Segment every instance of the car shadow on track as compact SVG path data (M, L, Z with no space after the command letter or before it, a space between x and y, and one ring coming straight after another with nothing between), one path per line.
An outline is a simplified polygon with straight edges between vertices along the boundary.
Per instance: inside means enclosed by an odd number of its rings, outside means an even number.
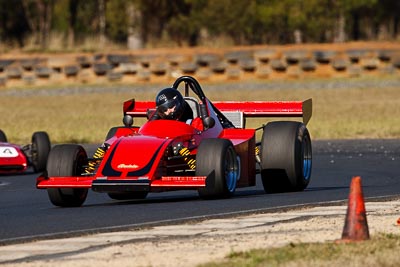
M195 202L202 201L200 202L216 201L234 199L253 198L257 197L280 196L296 194L302 194L306 192L311 192L332 191L341 190L349 188L348 186L343 186L339 187L335 186L333 187L311 187L306 189L302 192L287 192L270 194L266 194L263 189L239 189L231 198L213 199L203 199L198 196L197 192L193 191L189 191L186 193L179 192L174 194L174 192L156 193L150 193L148 197L144 199L137 199L119 200L107 199L99 203L94 203L82 205L85 207L113 206L131 205L150 204L172 203L187 202Z

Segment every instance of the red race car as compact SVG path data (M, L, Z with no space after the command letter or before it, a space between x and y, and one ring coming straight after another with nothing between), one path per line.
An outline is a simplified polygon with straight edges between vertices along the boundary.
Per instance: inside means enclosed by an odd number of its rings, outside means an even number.
M242 187L255 186L257 173L261 174L262 183L266 192L302 191L306 188L310 181L312 165L312 150L310 134L305 126L311 117L313 100L277 102L254 101L248 102L212 102L205 95L198 81L190 76L182 76L175 81L171 89L181 91L185 102L190 106L193 117L192 123L163 119L153 119L156 104L152 101L136 101L132 99L123 103L123 121L125 126L111 128L103 145L89 158L84 148L75 144L64 144L53 147L48 158L46 174L37 178L37 188L47 190L50 201L57 206L81 206L85 200L89 189L94 191L107 193L112 199L143 199L150 192L193 189L198 191L200 198L224 198L232 196L237 188ZM302 117L303 122L291 121L273 121L254 129L245 129L245 119L249 117ZM149 119L141 127L132 125L134 117L145 117ZM256 140L256 131L262 131L261 140Z
M48 156L51 149L51 145L49 137L46 132L37 132L33 133L32 138L32 143L27 145L21 146L13 144L7 142L7 138L4 132L0 129L0 174L13 174L20 173L26 171L29 166L32 166L35 172L40 172L45 170Z

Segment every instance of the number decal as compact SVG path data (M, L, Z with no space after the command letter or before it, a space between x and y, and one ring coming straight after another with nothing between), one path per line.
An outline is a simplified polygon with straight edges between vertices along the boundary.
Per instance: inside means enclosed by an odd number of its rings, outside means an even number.
M4 147L0 147L0 157L7 158L17 157L18 156L18 152L14 147L10 147L6 146Z

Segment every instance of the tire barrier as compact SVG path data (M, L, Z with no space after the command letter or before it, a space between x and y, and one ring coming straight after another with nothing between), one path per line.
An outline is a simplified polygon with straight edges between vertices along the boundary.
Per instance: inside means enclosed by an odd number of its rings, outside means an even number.
M182 75L192 75L203 81L218 81L264 79L296 79L317 77L321 78L356 77L375 75L398 75L400 71L400 45L394 44L371 44L365 43L361 45L357 44L328 45L280 46L235 47L228 49L205 49L205 48L133 51L105 54L100 53L86 54L73 54L53 55L45 54L38 56L20 55L13 57L9 55L0 55L0 86L5 87L19 85L26 86L59 84L61 82L84 83L114 83L169 82Z

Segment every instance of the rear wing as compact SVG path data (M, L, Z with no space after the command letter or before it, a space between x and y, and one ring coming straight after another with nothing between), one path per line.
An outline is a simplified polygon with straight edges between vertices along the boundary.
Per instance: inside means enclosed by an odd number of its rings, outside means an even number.
M150 110L155 110L155 102L153 101L135 101L135 99L131 99L126 101L125 101L123 105L123 114L126 115L130 115L133 117L147 117L149 109Z
M242 118L253 117L303 117L303 124L307 124L311 118L312 114L312 99L308 99L304 101L220 101L212 102L217 109L225 115L230 114L239 114ZM154 101L136 101L132 98L131 100L125 101L123 105L123 111L124 115L130 115L133 117L147 117L149 110L155 110L155 105Z
M303 117L303 123L307 124L311 118L312 114L312 99L308 99L304 101L235 101L213 102L213 105L220 111L224 114L231 113L238 113L242 114L244 118L249 117Z

